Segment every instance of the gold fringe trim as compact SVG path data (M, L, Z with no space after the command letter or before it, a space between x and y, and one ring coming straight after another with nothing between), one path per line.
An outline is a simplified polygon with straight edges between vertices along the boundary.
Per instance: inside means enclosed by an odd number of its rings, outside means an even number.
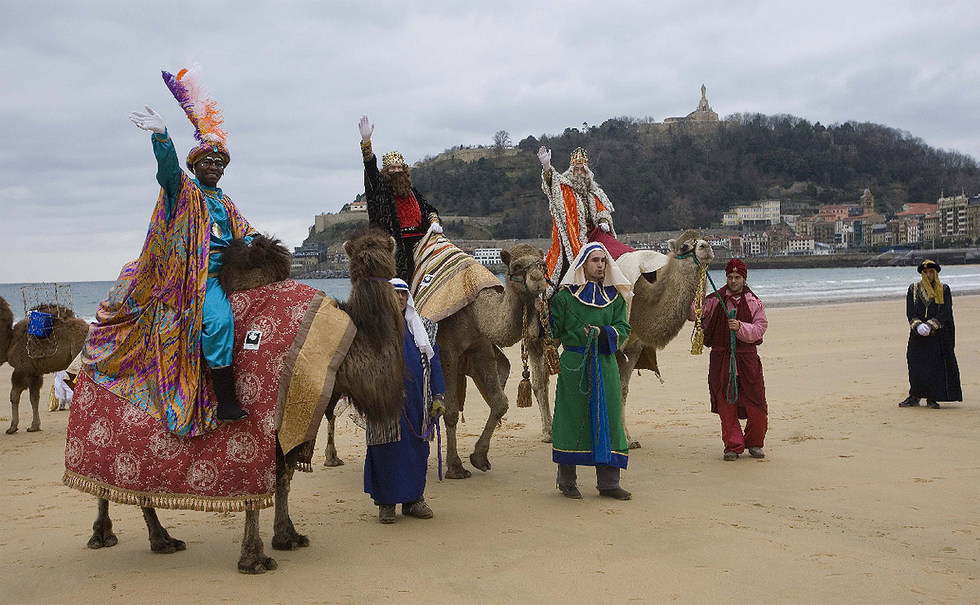
M274 501L274 494L234 497L214 497L185 494L167 494L143 492L114 487L103 482L97 481L66 470L62 481L67 486L116 503L155 508L181 510L191 510L207 512L241 512L272 507Z

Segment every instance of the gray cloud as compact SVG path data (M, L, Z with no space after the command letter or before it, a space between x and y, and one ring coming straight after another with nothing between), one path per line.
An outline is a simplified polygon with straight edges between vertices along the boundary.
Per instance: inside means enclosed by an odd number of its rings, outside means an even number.
M971 2L662 2L380 2L218 2L203 3L91 2L41 2L5 7L0 27L0 234L0 282L109 279L139 251L157 192L149 136L129 124L126 114L148 103L164 116L182 156L192 144L191 128L158 75L200 62L205 83L224 113L233 159L222 185L254 225L298 246L317 212L336 211L362 189L356 122L366 112L376 125L375 143L378 150L399 149L411 162L458 144L489 144L494 132L505 128L514 140L625 115L658 119L686 114L695 107L704 82L713 108L724 116L736 112L788 113L826 124L850 120L871 121L906 130L930 144L980 157L978 118L980 58L974 38L980 15Z

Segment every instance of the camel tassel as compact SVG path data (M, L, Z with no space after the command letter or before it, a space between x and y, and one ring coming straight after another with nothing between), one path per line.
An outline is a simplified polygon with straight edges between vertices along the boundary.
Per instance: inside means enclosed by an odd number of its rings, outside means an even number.
M560 359L556 344L551 336L550 327L550 318L547 306L541 316L541 322L545 330L545 336L543 350L543 354L545 362L549 375L558 375L560 372Z
M526 368L523 373L523 377L519 385L516 405L520 408L524 408L531 407L532 403L532 389L529 377L529 372Z
M704 347L704 332L702 323L702 319L706 286L707 265L701 265L699 284L695 293L694 304L695 326L691 339L692 342L691 355L702 355Z
M530 374L528 364L528 354L526 344L528 333L527 309L525 307L523 315L523 321L521 347L521 355L523 367L522 375L522 379L519 385L516 406L520 408L532 407L532 391L530 381Z

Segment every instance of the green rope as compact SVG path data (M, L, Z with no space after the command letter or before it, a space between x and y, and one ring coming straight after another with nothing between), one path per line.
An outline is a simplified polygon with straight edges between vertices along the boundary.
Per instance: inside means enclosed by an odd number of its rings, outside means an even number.
M737 339L735 330L729 330L730 336L730 374L729 383L726 389L726 400L730 403L734 404L738 399L737 370L735 352ZM718 289L710 275L710 272L706 272L707 277L722 308L729 319L734 319L737 309L728 310L725 305ZM695 255L694 259L696 266L701 264Z

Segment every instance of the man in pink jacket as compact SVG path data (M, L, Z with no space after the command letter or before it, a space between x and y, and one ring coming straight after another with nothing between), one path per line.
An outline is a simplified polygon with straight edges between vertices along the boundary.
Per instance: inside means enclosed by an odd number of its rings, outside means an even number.
M720 306L718 296L712 295L704 300L704 345L711 347L708 381L712 411L720 416L724 446L724 461L734 461L746 449L753 458L765 458L764 443L767 427L767 407L762 365L757 350L768 324L763 304L746 285L747 267L741 259L731 259L726 266L727 285L719 291L725 307ZM731 336L735 333L734 364L732 360ZM739 419L746 419L744 434ZM733 367L736 379L731 380ZM690 320L694 319L692 308Z

